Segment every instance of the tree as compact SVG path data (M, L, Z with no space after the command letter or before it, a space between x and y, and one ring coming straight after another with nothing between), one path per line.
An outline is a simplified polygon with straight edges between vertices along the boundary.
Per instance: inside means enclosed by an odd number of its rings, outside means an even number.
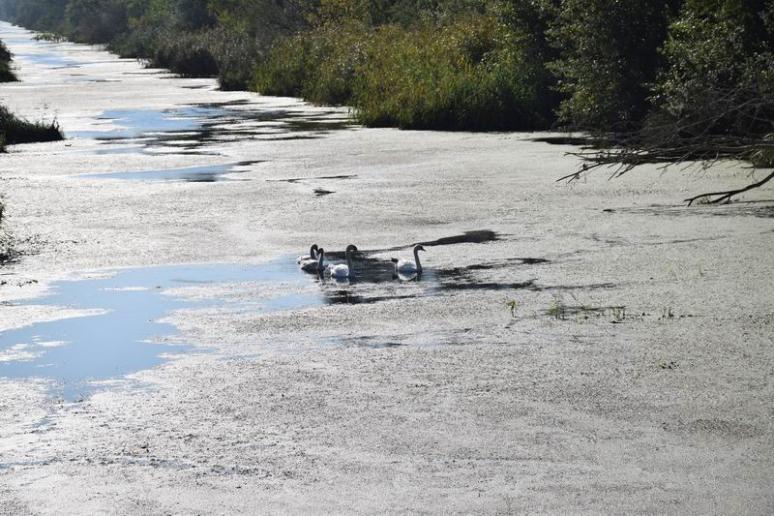
M671 25L662 53L666 65L653 90L653 107L642 128L623 139L620 147L593 152L583 155L592 163L582 168L581 173L603 165L619 163L617 174L623 174L639 164L657 162L670 163L691 160L702 161L707 165L719 159L737 159L749 162L754 167L774 167L774 2L770 0L687 0L676 20ZM734 190L704 193L685 200L690 203L702 199L711 202L724 202L739 194L761 186L774 178L774 173L770 173L761 180Z
M66 6L65 15L65 31L68 36L78 41L93 43L106 43L111 41L115 36L128 30L128 19L125 2L118 0L70 0Z
M548 32L551 40L558 50L560 56L549 65L557 77L559 91L565 95L559 110L560 121L574 128L590 130L599 133L622 132L637 128L648 112L649 85L654 81L665 60L659 49L665 39L670 15L674 13L680 0L565 0L560 3L556 19Z

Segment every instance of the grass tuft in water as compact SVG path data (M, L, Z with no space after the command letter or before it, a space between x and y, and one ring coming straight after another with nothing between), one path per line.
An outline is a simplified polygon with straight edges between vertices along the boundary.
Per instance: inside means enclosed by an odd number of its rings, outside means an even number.
M50 32L43 32L35 35L33 38L36 41L43 41L55 43L58 43L66 41L66 38L62 35Z
M558 320L560 319L563 320L566 318L567 306L561 298L554 296L547 310L547 314L552 317Z
M3 106L0 106L0 151L4 151L5 145L12 144L52 141L56 141L64 139L64 135L56 121L50 123L44 122L31 122L16 116Z
M4 264L12 260L16 257L16 253L13 247L13 242L11 236L5 230L3 222L5 214L5 208L2 196L0 196L0 265Z
M9 66L12 59L12 55L4 43L0 40L0 83L5 82L14 82L19 80Z
M509 309L512 318L516 317L519 305L518 301L514 299L512 299L505 302L506 307Z

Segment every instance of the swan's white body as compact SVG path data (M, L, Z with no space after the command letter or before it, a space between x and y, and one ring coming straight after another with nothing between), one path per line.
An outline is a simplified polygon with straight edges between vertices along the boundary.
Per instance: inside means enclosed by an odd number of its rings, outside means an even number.
M402 259L397 262L396 268L399 273L406 274L415 273L419 271L415 263L409 260Z
M327 270L331 277L342 279L350 277L350 268L348 264L338 264L334 266L329 266Z
M414 257L414 261L403 259L395 261L396 273L402 275L421 274L423 269L418 254L419 251L424 251L424 248L420 245L415 246L413 251Z
M347 262L346 264L329 265L326 269L326 273L330 275L332 278L339 279L354 278L354 271L351 254L352 252L357 251L357 247L353 245L349 245L346 249L345 254Z
M308 260L301 262L300 267L304 272L313 273L321 273L324 269L324 249L320 248L317 252L317 259L312 260Z
M317 262L318 256L318 246L315 244L310 247L309 255L303 256L299 256L297 259L297 263L300 265L311 260Z

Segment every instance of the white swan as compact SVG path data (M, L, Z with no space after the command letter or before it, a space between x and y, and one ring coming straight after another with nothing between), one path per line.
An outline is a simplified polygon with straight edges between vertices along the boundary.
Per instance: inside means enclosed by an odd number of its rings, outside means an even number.
M354 278L354 270L351 253L355 252L358 250L356 246L350 245L345 249L345 254L347 262L346 264L329 265L326 271L331 277L339 279Z
M324 269L324 249L320 247L317 251L317 260L309 260L302 262L300 266L303 271L310 273L321 273Z
M304 262L311 260L316 262L318 257L317 256L318 248L317 244L313 244L310 248L309 255L304 256L300 256L297 258L297 262L300 266Z
M396 272L399 275L417 274L418 275L422 274L423 269L418 255L419 251L426 251L422 245L416 245L413 250L415 262L403 259L399 260L392 259L395 264Z

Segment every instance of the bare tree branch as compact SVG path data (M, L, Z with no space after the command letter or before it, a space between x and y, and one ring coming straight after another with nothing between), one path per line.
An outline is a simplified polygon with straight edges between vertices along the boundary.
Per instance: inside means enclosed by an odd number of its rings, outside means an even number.
M760 181L748 185L739 189L717 192L704 193L684 200L690 206L697 200L704 198L708 198L708 203L714 204L718 204L729 201L734 196L759 187L774 179L774 171ZM712 197L717 197L714 199L709 199Z

